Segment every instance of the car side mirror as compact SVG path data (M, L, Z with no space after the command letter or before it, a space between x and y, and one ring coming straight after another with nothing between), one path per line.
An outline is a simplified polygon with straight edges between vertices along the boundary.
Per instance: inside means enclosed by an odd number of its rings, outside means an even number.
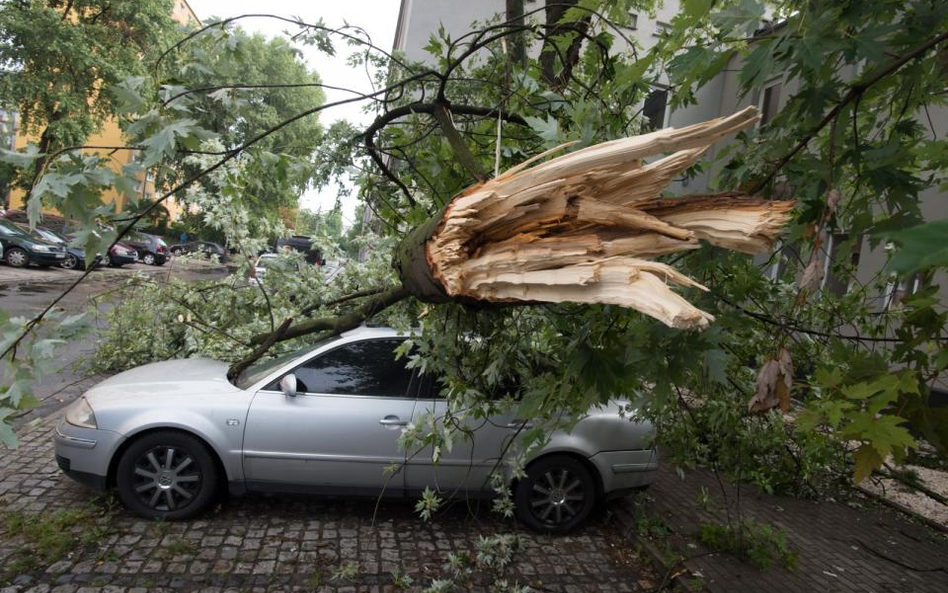
M280 381L280 387L284 394L289 397L297 397L297 380L294 373L290 373L282 378Z

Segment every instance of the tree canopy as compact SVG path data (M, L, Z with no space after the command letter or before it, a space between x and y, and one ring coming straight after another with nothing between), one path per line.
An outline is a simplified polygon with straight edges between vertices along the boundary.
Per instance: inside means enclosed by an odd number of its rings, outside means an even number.
M297 40L333 54L340 40L353 48L350 63L377 65L376 91L360 97L378 116L362 131L340 125L324 144L314 177L321 182L355 171L366 207L374 211L380 234L332 283L317 269L288 274L270 291L221 285L163 287L138 281L115 310L98 360L114 368L153 356L156 343L162 356L212 355L239 364L339 332L372 317L423 333L412 337L411 364L438 377L449 411L404 433L405 447L442 449L470 436L466 426L503 409L537 421L520 443L527 452L555 427L567 426L592 406L621 394L630 411L652 419L671 462L682 465L707 464L770 490L818 496L881 468L884 461L948 450L947 411L930 406L932 386L947 366L945 314L937 282L945 264L936 221L924 221L920 195L944 184L948 146L926 121L929 109L945 107L944 78L948 7L928 0L869 2L793 1L772 5L754 0L687 0L652 49L645 51L627 36L632 10L654 9L653 1L581 0L486 20L458 39L437 31L427 45L431 61L416 64L373 45L355 30L288 18ZM389 265L400 241L438 225L445 206L458 193L565 141L571 151L637 133L647 125L641 107L654 85L668 85L675 108L693 104L716 76L732 76L744 104L774 76L785 82L789 97L777 115L681 173L685 179L708 178L709 190L797 200L783 247L766 263L704 243L696 249L658 258L709 289L682 288L686 298L715 318L705 331L679 331L628 308L605 304L529 303L504 307L460 300L432 305L410 299ZM218 57L191 53L181 67L209 70L208 79L233 88L160 89L150 84L121 84L124 114L147 163L169 163L189 152L194 171L170 186L166 196L190 192L241 251L240 277L270 226L253 227L253 189L268 175L288 180L288 160L258 146L297 148L276 139L285 129L332 106L299 104L279 122L258 120L262 135L252 136L226 114L239 109L245 81L214 74ZM91 220L110 216L97 206L90 189L112 184L95 162L64 156L51 167L30 199L46 198ZM821 269L847 279L855 275L854 250L889 243L896 257L871 280L849 283L844 292L818 280ZM22 343L42 318L4 322L3 363L22 370L26 390L33 358L23 356ZM233 22L210 24L179 43L169 55L187 54L205 36L229 39ZM910 272L918 275L918 290L901 300L879 301ZM510 59L512 37L541 52ZM216 191L198 194L195 183L210 175ZM152 303L155 323L142 323L142 302ZM436 492L422 501L429 512L440 503ZM12 162L33 163L31 155L14 155ZM168 101L185 89L192 100ZM509 511L509 498L500 496L497 508ZM206 104L221 105L210 120Z

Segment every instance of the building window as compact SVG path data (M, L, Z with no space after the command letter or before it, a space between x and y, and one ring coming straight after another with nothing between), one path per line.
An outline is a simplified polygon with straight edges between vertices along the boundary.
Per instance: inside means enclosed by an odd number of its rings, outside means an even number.
M660 37L665 34L670 32L672 28L671 24L660 21L656 21L654 30L652 34L657 37Z
M849 253L843 252L842 248L850 239L850 235L842 232L829 235L825 249L826 258L822 283L825 290L839 297L843 296L853 289L853 284L857 282L855 273L859 263L861 252L861 237L857 237Z
M665 127L668 93L668 89L655 89L646 97L643 108L643 116L648 120L648 130L657 130Z
M146 171L146 181L149 182L153 182L154 180L154 174L152 171L148 171L147 173Z
M137 182L136 180L135 191L137 193L141 193L143 189L144 185L142 180L138 180Z
M782 84L779 80L765 87L761 96L759 108L761 112L760 126L764 127L775 117L779 109L780 95Z
M924 287L922 274L917 273L909 277L899 279L893 278L886 287L884 297L886 309L897 306L908 297L918 292Z
M778 241L773 257L771 259L772 263L768 274L771 281L779 281L786 272L792 263L800 261L799 249L795 245L791 244L783 243L783 241Z
M638 28L637 23L638 19L638 15L636 14L631 14L630 19L629 28L632 30L637 30Z

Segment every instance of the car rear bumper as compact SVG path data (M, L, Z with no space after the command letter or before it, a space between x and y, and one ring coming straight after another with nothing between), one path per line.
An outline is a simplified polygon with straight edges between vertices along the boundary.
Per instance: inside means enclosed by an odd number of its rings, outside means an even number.
M57 464L66 475L80 483L98 489L106 489L109 463L114 452L124 439L122 435L111 431L78 427L69 424L63 419L56 427L54 442L55 455Z
M656 478L659 462L658 452L653 449L642 450L608 451L599 453L588 458L596 467L603 483L603 493L608 497L621 494L627 491L642 488L651 484Z
M114 254L110 254L110 261L115 265L123 265L127 264L134 263L138 261L136 256L129 256Z

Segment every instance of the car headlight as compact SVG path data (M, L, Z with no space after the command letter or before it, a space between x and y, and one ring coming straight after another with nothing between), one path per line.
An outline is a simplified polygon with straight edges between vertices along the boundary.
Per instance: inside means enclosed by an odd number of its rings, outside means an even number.
M83 397L78 400L68 408L65 418L68 423L78 427L91 428L97 428L95 416L93 411L87 400Z
M55 251L55 249L51 247L46 245L36 244L31 244L31 248L36 251L49 253Z

